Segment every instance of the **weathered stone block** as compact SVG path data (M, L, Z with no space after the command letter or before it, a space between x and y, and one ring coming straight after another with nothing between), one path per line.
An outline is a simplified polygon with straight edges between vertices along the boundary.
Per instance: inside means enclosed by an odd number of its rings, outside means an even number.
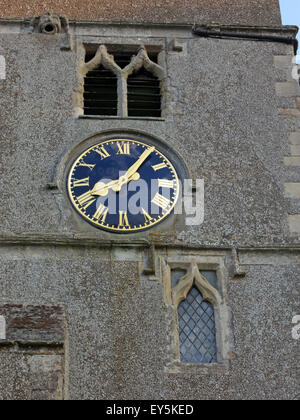
M300 198L300 183L286 183L285 186L285 193L288 198L291 198L296 199Z
M289 218L289 224L291 233L299 233L300 235L300 215L290 215Z
M300 110L296 108L292 108L288 109L282 109L282 113L286 115L286 116L300 118Z
M294 156L300 156L300 145L291 145L291 154Z
M285 165L290 166L300 166L300 156L292 156L288 157L285 157L284 161L285 163Z
M293 145L300 145L300 132L294 132L296 133L291 133L290 136L290 143Z
M279 69L285 70L289 68L291 68L292 64L293 56L285 55L283 56L274 56L273 59L275 67Z
M291 81L287 82L284 82L276 83L276 92L278 96L287 97L296 96L300 95L300 87L297 81Z

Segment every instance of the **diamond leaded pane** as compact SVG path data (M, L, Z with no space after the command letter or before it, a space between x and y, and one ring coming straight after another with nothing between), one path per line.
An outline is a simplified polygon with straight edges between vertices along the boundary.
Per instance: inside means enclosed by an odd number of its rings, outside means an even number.
M178 306L179 328L180 347L181 355L181 361L185 363L213 363L217 362L217 354L216 335L214 313L213 305L204 301L202 296L196 287L193 287L185 300Z

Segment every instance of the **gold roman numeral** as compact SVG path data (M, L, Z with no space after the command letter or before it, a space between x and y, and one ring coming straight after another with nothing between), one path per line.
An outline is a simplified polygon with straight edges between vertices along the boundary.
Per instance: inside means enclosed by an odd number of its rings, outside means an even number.
M107 151L104 146L100 146L99 148L93 150L100 155L101 159L102 160L103 160L111 156Z
M164 210L166 210L169 206L171 202L171 201L166 198L163 196L157 193L153 199L152 202L153 204L157 204L156 205Z
M151 223L154 219L142 208L142 211L145 218L145 221L146 223L149 222Z
M79 163L79 166L86 167L87 167L92 171L96 165L88 164L87 164L83 161Z
M158 181L159 187L173 189L174 187L174 180L166 180L158 179Z
M130 225L128 219L127 212L119 211L119 226L117 227L121 228L126 227L130 227Z
M118 150L117 154L120 155L120 154L124 155L125 154L130 155L130 144L129 142L121 144L122 143L117 142Z
M92 204L97 200L92 196L91 191L87 191L87 192L78 197L77 198L77 199L79 203L84 209L85 210Z
M97 220L102 223L105 223L106 219L109 209L105 206L102 204L100 204L98 208L93 217Z
M89 178L90 177L79 180L74 180L73 182L73 186L76 187L85 187L85 186L89 187Z
M167 167L166 163L163 163L159 164L152 166L153 170L156 171L160 170Z

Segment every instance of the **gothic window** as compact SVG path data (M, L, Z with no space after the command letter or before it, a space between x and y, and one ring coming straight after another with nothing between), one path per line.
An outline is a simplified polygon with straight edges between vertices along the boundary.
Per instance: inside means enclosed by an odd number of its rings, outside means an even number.
M108 69L105 69L101 63L98 67L88 72L84 80L84 113L87 115L107 115L116 116L118 109L117 80L116 75Z
M169 309L168 346L168 359L165 370L171 374L186 373L199 375L214 374L222 374L230 369L230 362L234 349L232 325L232 314L228 302L227 283L229 275L224 256L203 254L195 255L178 254L159 258L163 287L164 301Z
M136 52L116 51L114 47L111 55L106 46L101 45L96 52L86 50L85 64L82 64L81 73L83 77L83 114L89 116L108 116L131 117L161 117L161 84L165 77L164 69L158 63L158 53L148 53L145 47L141 46Z
M128 77L128 116L151 117L161 117L161 97L160 80L144 68L142 68Z
M178 307L179 340L180 342L180 360L185 363L217 363L217 352L216 335L214 309L212 304L204 300L202 295L196 287L193 287L190 291L187 297Z
M178 343L181 363L210 364L218 362L218 356L215 315L215 307L220 304L221 298L217 289L217 280L215 272L200 272L197 264L192 264L188 270L172 270L171 281L173 303L176 309L177 313Z

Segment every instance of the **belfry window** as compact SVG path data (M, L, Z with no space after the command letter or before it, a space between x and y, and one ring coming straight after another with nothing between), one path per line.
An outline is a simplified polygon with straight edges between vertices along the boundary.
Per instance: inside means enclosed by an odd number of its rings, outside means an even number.
M128 77L128 116L155 117L161 117L161 96L160 81L151 73L144 68L143 68Z
M106 69L100 64L96 69L92 70L86 75L84 83L84 113L87 115L107 115L116 116L118 108L117 82L117 78L111 71Z
M83 64L82 73L84 77L83 90L83 114L87 116L116 116L125 118L128 117L161 117L161 86L165 76L165 71L158 63L158 52L148 52L144 46L136 47L134 51L124 51L116 50L116 46L110 48L102 44L96 52L88 49L86 51L85 63Z

